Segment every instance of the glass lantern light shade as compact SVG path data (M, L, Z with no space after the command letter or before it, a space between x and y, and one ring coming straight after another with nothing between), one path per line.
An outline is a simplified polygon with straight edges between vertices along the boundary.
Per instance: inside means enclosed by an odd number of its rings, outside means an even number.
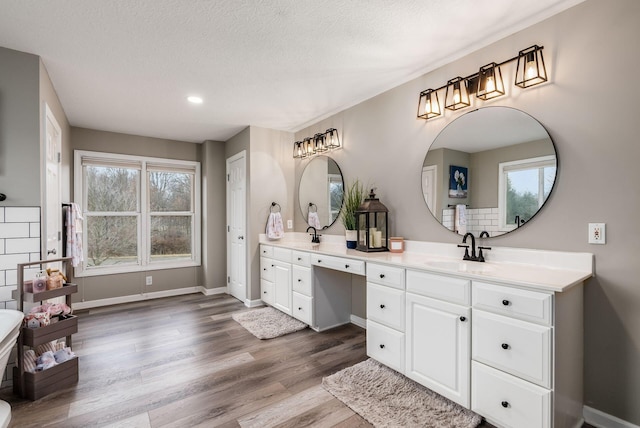
M547 75L542 52L542 47L535 45L519 52L516 71L515 85L525 88L539 84L547 81Z
M316 153L320 153L328 151L328 150L325 139L325 134L320 133L316 133L313 138L315 150Z
M445 98L445 108L452 110L456 110L470 106L470 101L466 79L461 77L457 77L447 82Z
M301 141L298 141L294 143L294 147L293 158L303 158L307 156L305 147Z
M439 116L441 114L437 91L432 89L428 89L420 93L418 110L417 117L419 118L428 119Z
M478 80L476 96L481 99L486 100L500 96L505 94L504 86L500 68L495 62L493 62L480 68L478 75Z
M388 231L388 209L375 196L374 189L372 189L368 197L360 206L356 212L357 250L367 252L375 252L388 251L388 244L389 240Z
M340 142L337 129L333 128L327 129L325 134L326 138L326 144L329 149L336 149L340 147Z
M316 153L315 146L314 142L312 138L308 137L304 139L302 143L307 156L310 156L315 154Z

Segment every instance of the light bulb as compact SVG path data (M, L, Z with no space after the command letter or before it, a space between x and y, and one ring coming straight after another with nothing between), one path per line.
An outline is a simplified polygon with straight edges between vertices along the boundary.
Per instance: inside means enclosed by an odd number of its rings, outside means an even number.
M425 103L425 107L424 110L425 114L428 114L432 112L431 107L431 102L429 98L427 98Z
M460 103L461 99L460 90L461 89L457 88L455 90L454 88L453 96L454 104L456 104Z
M490 94L494 92L495 92L496 88L495 85L495 81L493 76L488 76L486 82L486 89L485 93Z
M525 80L529 80L538 77L538 74L535 60L527 61L527 62L525 66Z

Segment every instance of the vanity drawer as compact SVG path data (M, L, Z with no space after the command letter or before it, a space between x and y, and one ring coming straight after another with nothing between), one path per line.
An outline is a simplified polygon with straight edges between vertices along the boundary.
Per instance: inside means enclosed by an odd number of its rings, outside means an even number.
M298 292L307 296L312 297L312 280L311 269L312 268L294 265L292 266L293 282L292 287L294 292Z
M260 248L260 255L263 257L273 258L273 247L271 246L265 245L261 245Z
M346 272L359 275L365 275L365 262L346 258L322 255L314 255L311 259L312 264L317 266Z
M296 292L293 292L292 301L292 316L309 325L313 324L312 323L312 318L313 298L300 294Z
M545 389L476 362L472 362L471 401L471 410L485 416L489 422L501 426L523 428L549 428L551 424L551 391Z
M405 270L401 268L393 267L372 263L368 263L367 268L367 281L376 283L399 289L404 291L405 285Z
M367 330L366 335L367 355L399 372L404 374L405 348L405 334L398 331L377 323L367 319Z
M395 329L404 332L405 328L405 292L400 290L368 282L366 291L367 307L367 318Z
M406 277L407 291L417 294L463 305L470 305L471 301L470 296L470 280L439 275L419 271L407 270Z
M277 260L289 263L291 263L292 254L292 250L290 249L277 247L273 247L273 258Z
M472 359L486 364L547 388L551 388L551 358L552 336L551 328L474 309L472 309Z
M275 296L274 286L273 282L261 279L261 298L264 303L271 305L273 304Z
M292 258L291 260L293 264L296 264L302 266L310 267L311 265L311 255L310 253L294 250L292 252Z
M472 300L474 307L517 318L547 325L551 325L552 321L552 309L553 295L548 293L520 289L481 282L473 281Z
M274 280L274 266L271 259L266 258L261 256L260 261L260 268L261 278L273 282Z

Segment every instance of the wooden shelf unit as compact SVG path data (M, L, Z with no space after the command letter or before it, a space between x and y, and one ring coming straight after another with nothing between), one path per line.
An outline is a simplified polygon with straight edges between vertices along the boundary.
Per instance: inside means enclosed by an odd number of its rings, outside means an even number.
M69 315L44 327L34 328L22 327L18 340L18 356L17 365L14 369L14 392L24 398L36 400L58 390L63 389L78 382L78 361L77 357L43 371L33 373L25 371L24 364L25 347L36 347L60 338L65 337L67 347L72 347L72 335L78 331L78 320L76 316ZM36 266L43 267L52 263L61 263L66 276L68 279L70 256L64 258L45 260L19 264L17 273L18 285L14 295L19 310L24 312L24 303L35 303L59 297L65 297L65 303L71 308L71 295L77 292L77 284L66 283L61 288L34 293L23 292L25 268Z

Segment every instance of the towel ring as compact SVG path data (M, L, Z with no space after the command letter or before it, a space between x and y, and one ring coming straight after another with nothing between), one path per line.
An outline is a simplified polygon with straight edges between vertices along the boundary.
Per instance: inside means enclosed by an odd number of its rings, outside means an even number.
M274 212L279 212L281 211L281 207L278 203L274 202L272 202L270 208L270 212L273 213L273 208L277 206L278 209L279 210Z
M308 212L317 212L317 208L316 204L310 202L309 205L309 207ZM313 206L314 208L315 206L314 211L312 211Z

